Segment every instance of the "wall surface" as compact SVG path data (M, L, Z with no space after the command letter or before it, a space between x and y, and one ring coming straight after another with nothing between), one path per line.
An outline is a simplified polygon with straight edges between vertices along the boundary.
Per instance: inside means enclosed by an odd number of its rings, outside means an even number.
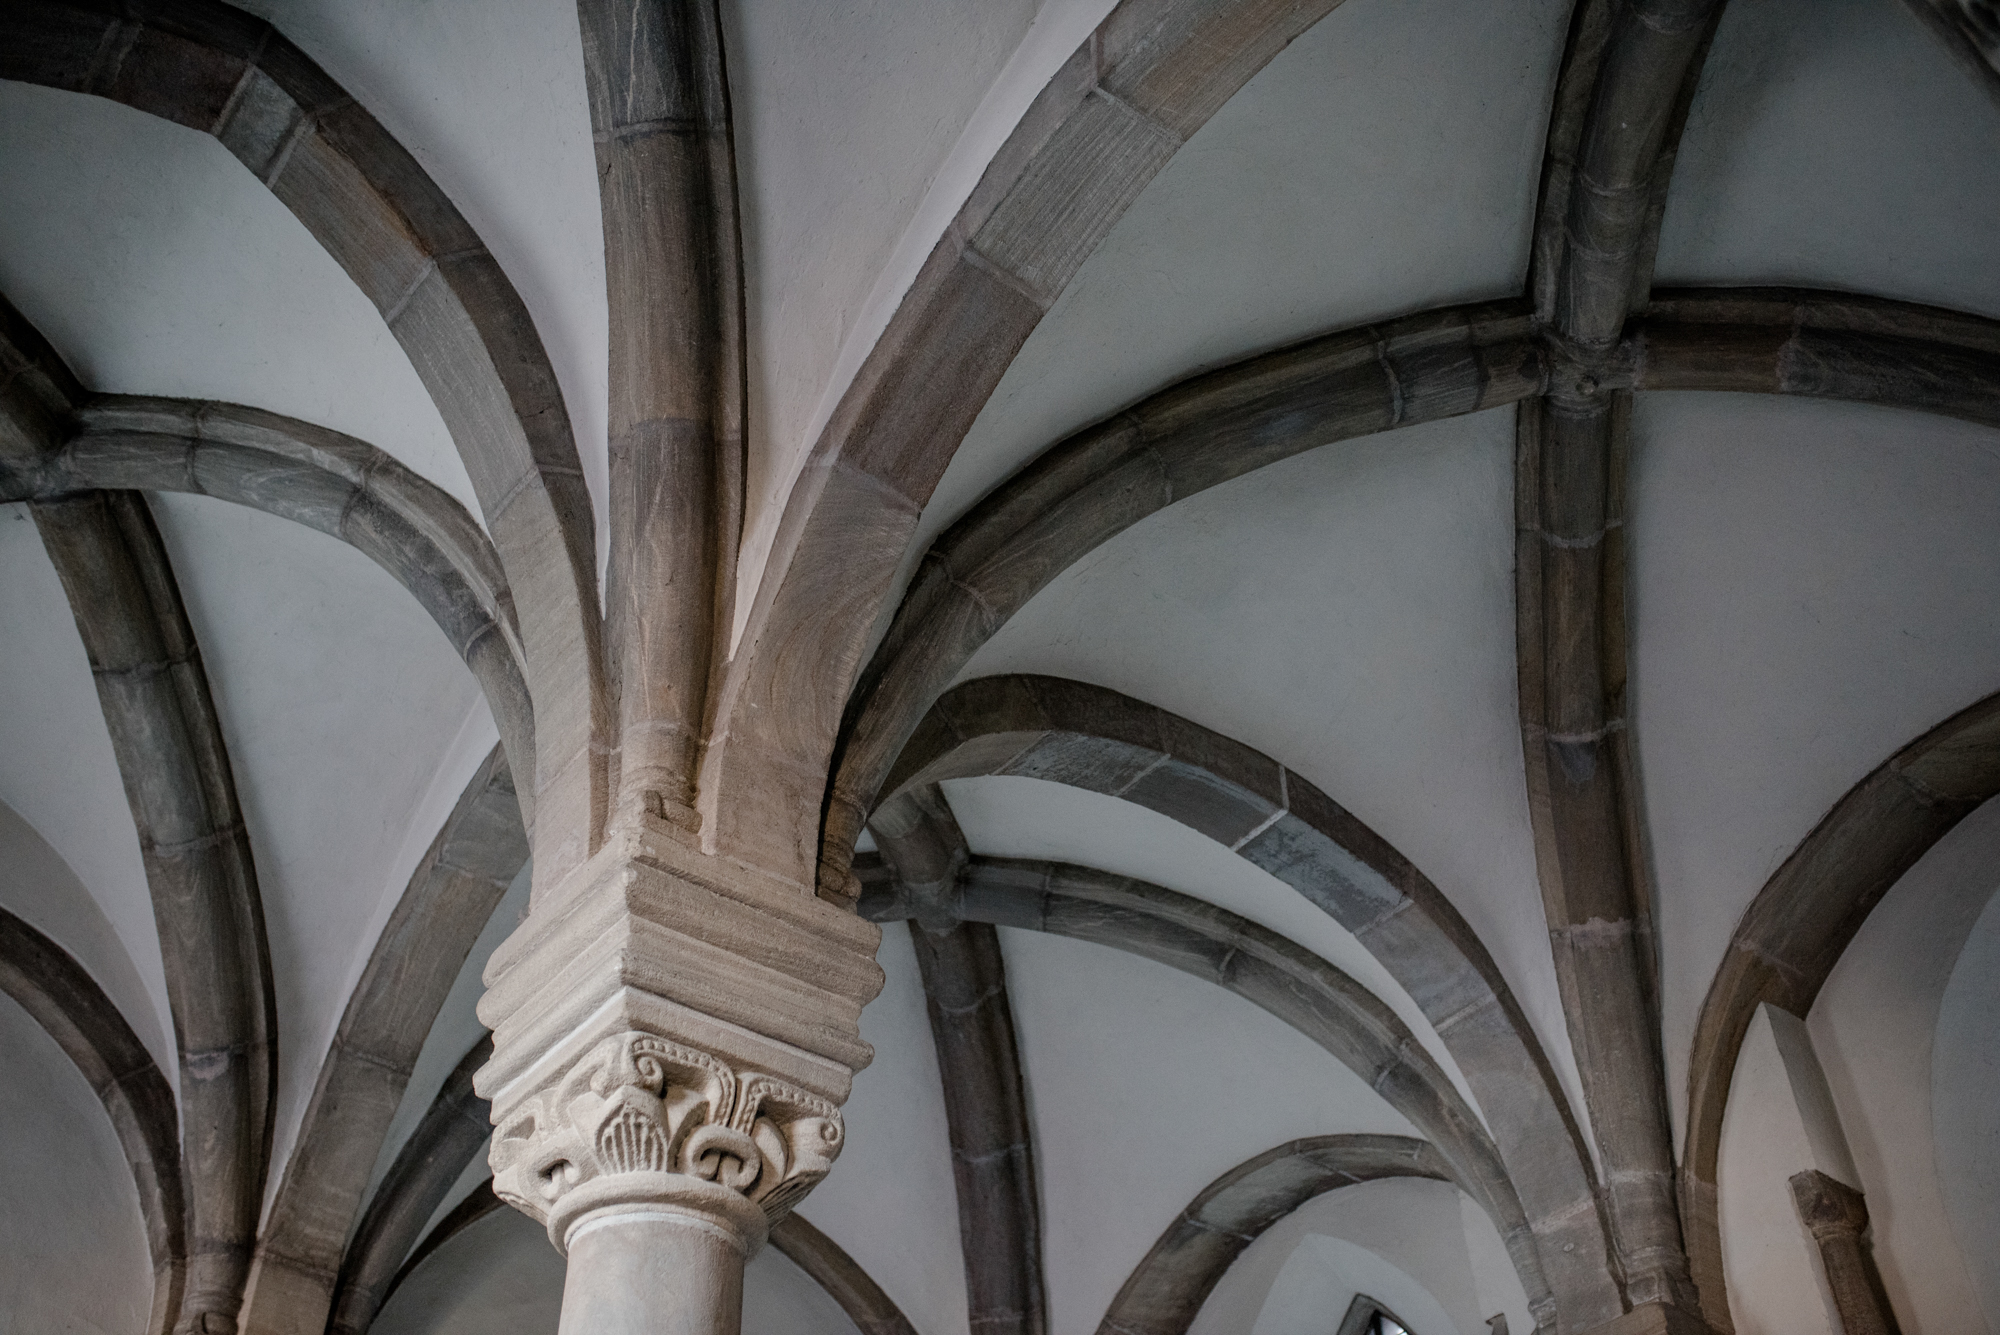
M572 0L241 0L241 6L270 20L356 97L422 165L479 234L525 303L557 376L596 510L600 561L607 547L607 312L601 219L576 5Z
M1287 1140L1337 1131L1413 1135L1410 1124L1357 1076L1288 1025L1210 983L1107 947L1003 927L1000 933L1038 1148L1050 1329L1072 1335L1095 1329L1121 1285L1160 1235L1202 1188L1236 1164Z
M556 1335L565 1267L543 1228L518 1212L503 1207L467 1228L425 1259L389 1299L371 1327L375 1335Z
M874 1047L873 1063L855 1075L853 1093L842 1111L848 1133L834 1172L801 1204L798 1213L832 1238L860 1264L923 1335L966 1335L967 1311L957 1203L945 1107L918 964L906 925L885 923L878 960L887 975L883 992L862 1011L862 1038Z
M1968 817L1909 871L1874 910L1832 973L1808 1017L1808 1027L1828 1079L1866 1194L1876 1255L1887 1291L1905 1330L1983 1332L1999 1329L1985 1320L1972 1277L1992 1269L1993 1256L1963 1251L1945 1207L1940 1175L1962 1171L1959 1163L1943 1159L1933 1143L1933 1046L1945 993L1961 949L2000 883L2000 801L1990 801ZM1983 1022L1987 1045L2000 1015L1989 1011ZM1989 1145L1968 1163L1990 1162L1995 1149Z
M1720 1138L1718 1203L1731 1314L1738 1335L1842 1335L1815 1243L1798 1216L1789 1185L1790 1175L1816 1166L1790 1078L1775 1037L1768 1006L1754 1017L1738 1060Z
M1272 60L1186 142L1114 227L1026 343L955 456L924 516L918 548L994 485L1062 436L1188 374L1312 335L1446 303L1516 296L1525 280L1536 176L1568 9L1560 0L1345 0Z
M368 441L440 486L479 516L470 480L434 402L376 308L288 208L212 137L106 99L0 81L0 289L45 336L91 391L218 400L279 412Z
M1953 969L1941 1001L1932 1058L1932 1112L1936 1166L1946 1209L1989 1330L2000 1330L2000 1043L1995 1040L1996 1024L2000 1024L2000 894L1987 902Z
M163 1073L178 1070L169 1017L157 1014L128 952L89 891L50 845L17 812L0 801L0 905L48 937L84 967L142 1041Z
M1543 918L1521 759L1513 608L1513 411L1500 409L1325 446L1214 487L1147 517L1096 549L1041 590L972 658L960 678L1012 672L1049 673L1115 689L1255 747L1311 781L1393 845L1433 882L1479 935L1526 1014L1576 1108L1582 1109Z
M738 601L738 630L754 595L789 489L824 423L942 232L1021 113L1111 6L1112 0L841 0L801 7L780 0L733 0L722 6L742 212L750 382L746 532Z
M1004 775L946 781L942 787L971 850L979 855L1065 862L1142 880L1223 908L1275 932L1341 969L1392 1009L1447 1074L1475 1113L1479 1106L1451 1054L1409 994L1348 930L1299 892L1216 841L1160 813L1106 795L1023 776Z
M389 575L348 544L275 516L204 496L165 495L153 504L203 658L250 838L269 939L278 1015L279 1092L272 1192L344 1007L383 922L464 783L492 745L491 719L476 682L435 624Z
M1661 284L1791 284L1829 287L2000 315L2000 252L1991 243L1990 221L2000 209L2000 175L1990 169L2000 149L2000 105L1995 104L1905 4L1871 0L1729 0L1681 141L1660 240L1657 275Z
M1634 414L1628 533L1632 724L1656 887L1663 1041L1676 1142L1683 1138L1688 1054L1700 1006L1737 923L1773 872L1847 790L1915 737L2000 687L2000 545L1993 541L1993 515L2000 512L2000 431L1920 414L1822 401L1733 394L1654 393L1639 397Z

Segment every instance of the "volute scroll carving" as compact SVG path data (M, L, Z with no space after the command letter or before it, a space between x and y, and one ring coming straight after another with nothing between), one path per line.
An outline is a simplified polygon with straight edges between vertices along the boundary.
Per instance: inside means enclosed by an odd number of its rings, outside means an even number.
M570 1230L593 1209L653 1202L724 1216L753 1246L825 1176L844 1143L844 1128L838 1109L828 1101L761 1072L738 1072L714 1056L645 1032L628 1031L603 1039L556 1084L517 1103L496 1130L491 1154L495 1191L503 1200L544 1223L558 1248L566 1250Z

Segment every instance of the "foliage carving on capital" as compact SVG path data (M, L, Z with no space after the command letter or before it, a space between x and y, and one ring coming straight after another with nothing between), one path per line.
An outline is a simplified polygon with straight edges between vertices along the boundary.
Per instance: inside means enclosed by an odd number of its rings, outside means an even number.
M787 1213L826 1175L843 1144L844 1125L834 1104L765 1074L738 1072L711 1055L644 1032L627 1032L603 1039L556 1084L513 1107L496 1131L491 1154L496 1195L545 1224L567 1194L590 1182L639 1174L674 1174L727 1188L754 1205L773 1223Z

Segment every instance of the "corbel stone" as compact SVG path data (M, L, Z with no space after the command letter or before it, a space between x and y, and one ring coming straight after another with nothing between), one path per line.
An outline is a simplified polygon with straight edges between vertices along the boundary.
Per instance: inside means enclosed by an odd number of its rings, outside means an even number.
M492 1103L494 1190L501 1199L541 1222L570 1262L562 1322L564 1331L659 1330L655 1283L669 1275L676 1288L671 1329L735 1331L740 1319L742 1265L779 1221L825 1176L844 1143L840 1106L873 1051L859 1038L859 1011L882 986L878 927L748 865L698 853L666 819L642 814L531 907L530 919L492 956L479 1016L494 1030L495 1053L474 1087Z

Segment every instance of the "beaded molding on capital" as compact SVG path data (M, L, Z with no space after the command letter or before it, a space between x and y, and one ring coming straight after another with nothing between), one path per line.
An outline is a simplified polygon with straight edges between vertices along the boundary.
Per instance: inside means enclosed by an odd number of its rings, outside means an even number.
M829 1101L762 1073L740 1073L710 1055L644 1032L626 1031L601 1040L558 1084L518 1103L496 1130L491 1156L496 1195L545 1224L558 1249L565 1252L575 1229L591 1217L649 1206L699 1214L734 1234L747 1252L761 1245L767 1232L825 1176L843 1145L844 1129L838 1109Z

